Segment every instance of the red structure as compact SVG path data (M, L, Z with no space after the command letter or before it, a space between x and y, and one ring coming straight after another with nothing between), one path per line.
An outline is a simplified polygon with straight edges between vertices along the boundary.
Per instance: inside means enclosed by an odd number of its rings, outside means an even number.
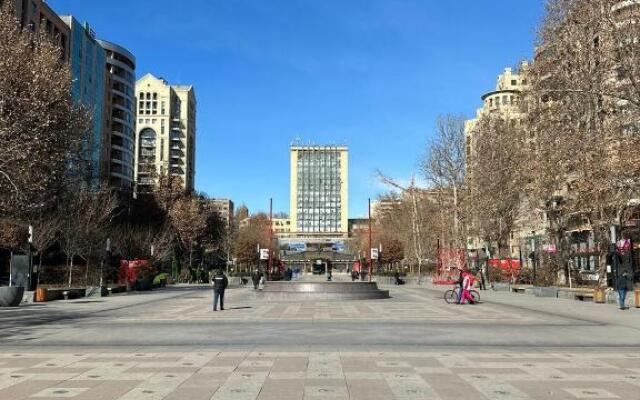
M119 277L118 281L122 284L125 284L129 287L134 287L138 279L147 278L153 275L154 271L154 268L149 260L144 259L126 260L122 259L120 262Z
M495 268L500 268L502 281L512 281L516 279L520 276L521 269L521 265L520 260L516 259L489 259L487 262L489 266Z
M458 277L457 269L467 270L466 253L465 249L453 248L439 248L437 255L437 262L436 271L432 278L432 283L438 285L447 285L454 284Z

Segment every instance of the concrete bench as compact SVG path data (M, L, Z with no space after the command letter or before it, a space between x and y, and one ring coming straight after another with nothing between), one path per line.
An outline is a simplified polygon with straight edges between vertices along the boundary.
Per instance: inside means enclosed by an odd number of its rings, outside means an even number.
M594 297L594 293L593 289L587 288L561 288L563 289L558 289L558 293L557 297L561 298L584 301L588 299L592 301Z
M533 287L532 285L511 285L511 292L518 293L527 293L527 290Z

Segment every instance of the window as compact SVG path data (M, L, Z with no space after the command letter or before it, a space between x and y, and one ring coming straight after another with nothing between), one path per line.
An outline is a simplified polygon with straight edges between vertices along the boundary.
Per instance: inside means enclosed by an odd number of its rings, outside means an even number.
M511 80L511 85L516 86L517 84L517 80Z

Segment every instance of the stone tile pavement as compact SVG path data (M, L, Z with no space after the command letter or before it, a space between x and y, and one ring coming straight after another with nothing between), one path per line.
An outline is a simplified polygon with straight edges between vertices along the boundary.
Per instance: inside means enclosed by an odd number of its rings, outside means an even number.
M581 352L562 350L525 353L487 350L462 353L455 349L439 351L339 351L335 352L270 350L220 350L203 349L191 352L123 352L112 348L101 351L83 352L4 351L0 356L0 400L38 399L117 400L176 400L269 399L276 400L299 399L492 399L640 399L640 355L636 353L616 352Z

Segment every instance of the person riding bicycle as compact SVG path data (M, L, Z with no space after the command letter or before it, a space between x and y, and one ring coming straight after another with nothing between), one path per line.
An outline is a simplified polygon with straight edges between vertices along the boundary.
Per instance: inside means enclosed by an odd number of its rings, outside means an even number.
M471 273L467 272L462 272L461 275L463 278L462 288L461 293L459 297L459 304L464 304L465 300L469 301L470 304L476 304L470 292L473 282L473 277Z

